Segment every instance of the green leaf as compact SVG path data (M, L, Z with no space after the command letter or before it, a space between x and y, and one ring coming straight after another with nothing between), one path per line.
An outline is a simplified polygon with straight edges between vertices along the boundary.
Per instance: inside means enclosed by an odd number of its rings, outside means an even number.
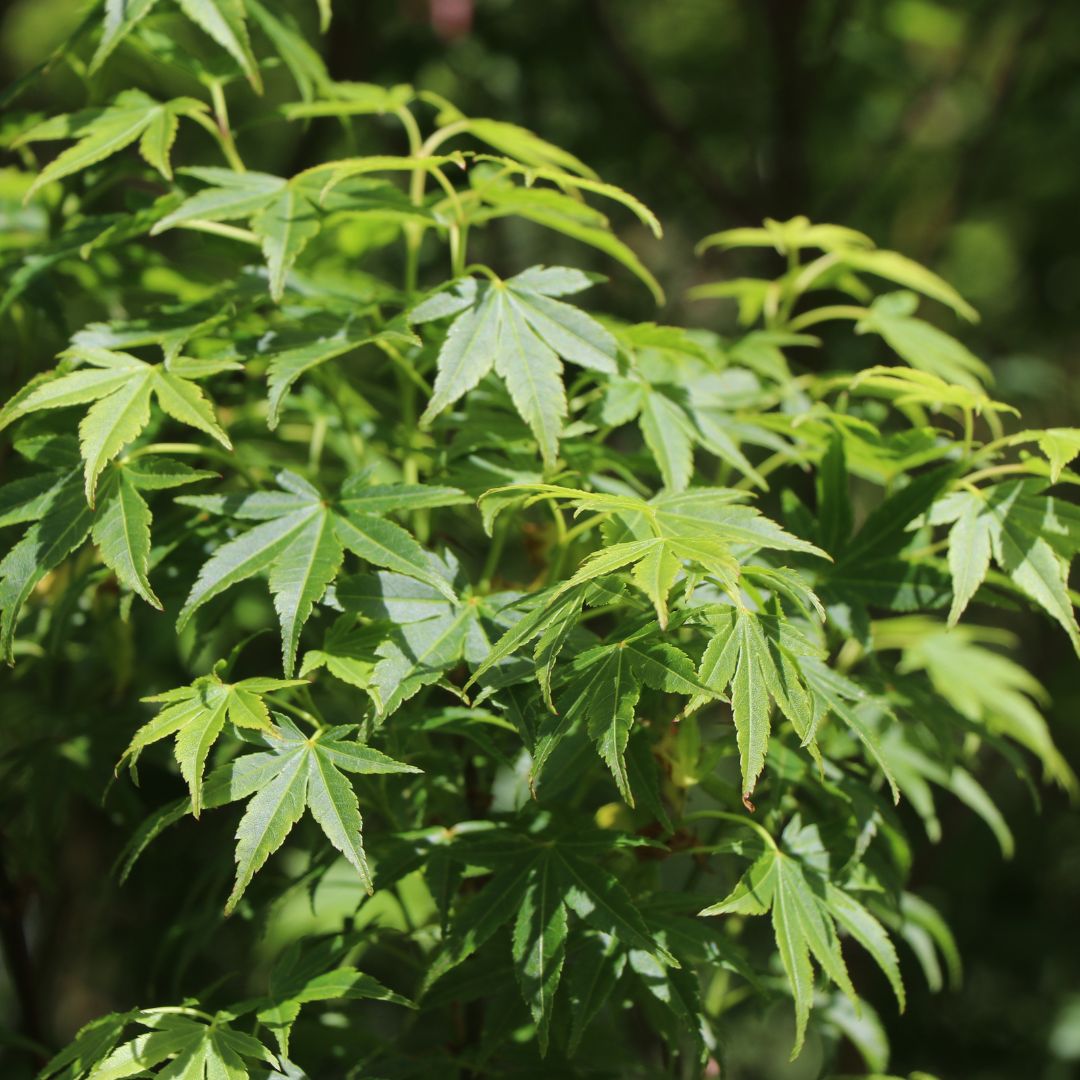
M549 1030L555 995L563 972L568 931L566 906L564 901L565 889L549 855L540 859L518 909L512 936L512 949L517 979L526 1003L537 1025L537 1034L541 1055L546 1055L549 1039Z
M461 129L524 165L541 167L548 166L578 174L585 177L595 177L595 173L576 157L521 126L493 119L468 119L462 118L456 121Z
M281 625L285 670L291 671L294 663L301 630L312 610L340 569L344 551L333 520L329 514L315 514L296 533L288 545L275 559L269 578L269 586Z
M935 524L954 522L949 534L949 565L953 581L954 600L950 614L950 625L957 621L988 572L990 555L1019 591L1040 606L1065 629L1076 650L1080 654L1080 631L1067 586L1071 557L1080 547L1080 531L1071 520L1063 503L1041 493L1039 481L1002 482L984 490L956 492L933 508L931 519Z
M857 324L857 333L873 332L878 334L911 366L938 376L948 382L957 383L979 392L992 380L991 370L960 342L931 324L912 316L918 300L912 293L895 293L875 298L866 317Z
M262 92L262 83L258 63L252 52L246 21L246 14L242 0L178 0L181 9L188 18L231 55L257 92Z
M434 418L475 386L493 368L501 337L501 309L494 292L488 292L476 307L459 316L450 328L438 357L438 369L431 398L420 420L421 424L430 424Z
M10 657L15 625L20 609L40 582L91 534L105 563L116 573L120 583L160 608L146 577L150 562L149 511L139 492L183 485L213 475L161 457L148 456L110 466L103 485L104 497L94 510L86 502L74 439L49 436L15 444L47 470L0 488L0 526L31 522L31 527L0 564L0 646L6 659Z
M471 899L463 910L456 913L442 948L428 967L420 994L424 995L434 983L474 953L502 926L515 916L529 887L539 857L531 851L526 857L498 870L479 894Z
M126 1027L139 1014L133 1010L126 1013L110 1013L92 1020L79 1029L71 1043L51 1058L39 1075L39 1080L54 1080L59 1077L65 1080L90 1074L94 1066L105 1058L119 1041Z
M75 145L64 151L44 168L27 191L26 200L43 186L81 171L142 139L141 151L145 159L167 179L171 178L169 154L178 118L208 112L204 104L190 98L178 98L162 104L137 89L120 93L111 106L70 118L71 123L58 125L56 120L46 122L21 136L21 143L58 138L77 138Z
M975 499L966 504L949 533L948 563L953 585L953 599L948 618L949 625L955 625L986 576L989 569L991 550L990 530L981 522L981 500Z
M231 586L256 574L269 570L283 555L308 525L324 516L317 504L276 518L255 527L217 548L208 561L204 564L178 617L177 628L181 631L197 609ZM295 642L296 626L290 626L287 631L283 626L283 655L287 671L291 666L286 641ZM295 557L296 549L291 554Z
M829 667L817 656L808 656L801 660L801 668L808 686L819 700L821 707L836 716L855 736L863 745L872 760L881 770L891 790L895 802L899 802L899 788L888 759L884 752L875 727L881 721L895 723L895 718L885 702L871 695L850 678Z
M631 248L614 234L606 217L577 197L530 185L537 175L554 176L529 169L525 174L527 186L517 186L505 180L506 168L499 168L496 183L479 180L480 168L473 175L474 188L490 209L472 212L471 219L479 221L500 217L512 217L528 220L600 250L630 270L650 291L657 304L664 304L665 296L660 284ZM560 186L588 189L589 181L580 181L562 174L556 182L562 181ZM638 212L643 207L620 192L617 199ZM609 196L613 193L607 186L598 184L591 188ZM643 219L652 227L657 223L646 210Z
M488 654L489 646L481 621L482 608L467 601L449 600L446 595L447 581L440 578L442 587L394 573L380 573L352 578L340 583L336 598L347 610L391 624L391 630L383 633L373 651L375 663L364 688L373 695L379 716L388 716L423 688L440 680L446 672L463 660L478 662Z
M330 85L331 81L322 58L294 26L280 19L258 0L243 0L247 11L274 46L278 54L288 68L304 100L309 102L317 90L322 90ZM330 14L329 0L318 0L320 12L320 23L323 33L329 24Z
M546 467L553 468L557 457L559 438L568 409L562 378L562 364L557 354L534 332L514 303L503 294L499 298L499 334L495 358L495 370L504 379L518 413L535 434Z
M636 948L648 953L667 966L679 967L678 961L663 945L653 938L640 912L616 877L598 865L593 850L584 858L573 854L568 844L552 848L553 866L564 882L566 906L584 922L602 933L612 935L625 947Z
M1046 691L1029 672L1001 652L998 646L1014 644L1012 639L997 632L962 625L948 630L934 620L909 618L882 623L879 633L880 648L889 648L895 641L903 650L899 672L925 671L933 690L969 722L1010 739L1037 755L1048 778L1070 791L1078 789L1077 777L1052 740L1048 725L1035 703L1047 701Z
M727 249L746 247L774 248L781 255L807 248L818 248L825 251L844 250L851 248L873 248L873 241L863 234L847 227L825 224L813 224L804 216L800 215L783 222L767 218L763 227L739 227L711 234L700 241L697 246L698 254L715 246Z
M709 691L697 677L691 660L677 647L649 639L649 626L633 635L588 649L576 656L567 666L566 680L555 695L560 712L550 730L542 731L534 752L533 775L539 775L561 739L580 722L610 770L625 802L634 805L625 754L632 724L643 685L667 693L710 696Z
M308 242L320 231L319 210L308 198L291 187L287 187L278 194L262 209L251 218L251 229L261 240L269 272L269 285L271 296L280 303L284 293L286 275Z
M610 996L622 974L626 964L626 954L620 947L616 938L608 934L591 933L582 935L567 972L568 993L572 1006L570 1035L568 1048L571 1053L575 1052L586 1029Z
M141 752L148 746L170 736L176 739L176 758L191 795L192 813L198 818L202 805L203 775L208 754L222 732L226 719L238 728L271 732L273 728L269 712L262 698L263 694L303 684L296 681L259 678L227 684L214 674L198 678L193 684L143 699L148 702L162 703L163 707L158 715L138 730L118 763L129 761L133 770Z
M94 504L98 478L108 461L117 456L123 448L137 437L149 422L153 369L144 364L145 371L131 370L126 382L108 396L98 399L89 409L79 425L80 448L85 464L85 492L88 503Z
M268 995L258 1002L257 1019L273 1031L283 1055L288 1055L291 1030L305 1004L326 1001L377 1000L413 1008L411 1002L390 990L374 978L349 965L338 965L344 951L332 938L304 951L295 943L288 948L272 970Z
M9 664L13 662L13 645L16 623L22 607L43 579L87 538L93 523L93 511L87 504L81 480L77 471L72 471L53 490L40 508L38 518L21 539L0 562L0 650Z
M226 913L232 911L256 873L282 844L307 808L333 846L355 867L369 893L372 887L361 837L362 822L355 793L343 772L374 774L420 772L416 768L394 760L366 746L347 740L352 727L333 727L306 738L288 718L275 713L279 731L264 739L273 754L273 775L250 800L237 830L236 881L226 905Z
M1041 432L1037 444L1049 460L1051 481L1055 483L1060 479L1063 471L1080 453L1080 428L1053 428Z
M850 893L823 877L814 867L770 842L725 899L700 912L704 915L736 914L761 915L771 911L776 946L795 1001L796 1036L792 1059L801 1052L814 996L812 959L853 1002L858 1001L844 962L836 930L837 922L865 947L887 976L903 1008L904 996L896 954L884 928ZM798 838L797 818L785 833L785 838Z
M855 270L883 277L902 286L919 292L946 305L971 322L978 321L978 314L954 288L920 264L896 252L874 249L847 249L842 252L841 258L843 263Z
M815 726L814 713L802 665L807 658L819 655L818 651L784 622L771 616L755 615L742 607L712 616L709 623L713 634L702 658L698 674L699 680L717 696L729 691L739 753L743 799L748 801L764 766L770 731L770 700L774 701L793 726L805 745L812 740ZM687 708L696 709L709 699L698 693Z
M147 1070L172 1059L168 1067L159 1075L194 1080L248 1076L246 1058L277 1067L274 1055L256 1039L229 1026L229 1014L212 1017L210 1021L152 1010L146 1010L128 1017L134 1022L149 1030L120 1045L95 1066L91 1074L95 1080L120 1080L147 1074Z
M680 407L663 393L648 389L642 396L640 424L643 437L658 466L666 488L674 492L681 492L687 488L693 473L693 446L695 435L689 419Z
M615 514L624 520L631 534L641 537L592 552L569 579L547 594L546 604L507 632L495 647L492 655L500 659L544 630L548 611L554 604L599 577L633 566L633 580L651 597L661 623L667 620L667 603L663 585L670 587L672 559L699 567L734 598L741 569L733 551L737 547L799 551L829 558L821 549L789 533L751 507L737 505L744 493L725 489L698 489L676 494L662 493L647 502L639 498L589 493L555 485L529 483L493 489L481 497L481 505L491 497L508 498L513 491L530 501L548 498L568 499L580 510L588 509ZM799 579L774 575L788 594L797 583L803 595L813 596ZM488 669L495 660L483 663L473 679Z
M362 486L346 483L344 500L336 505L325 502L318 491L293 474L281 473L277 478L282 491L252 493L248 495L182 497L178 502L238 518L263 522L218 547L203 566L180 613L177 626L182 630L196 610L233 585L266 571L281 625L283 664L287 674L293 670L301 632L315 605L339 571L345 549L373 564L433 585L443 596L454 597L453 588L433 568L428 556L407 531L377 513L361 512L352 507L363 504ZM384 511L392 507L392 489L383 486L373 508ZM415 487L407 487L405 498L415 494Z
M75 346L65 354L92 366L65 373L59 368L52 377L35 385L29 393L11 401L0 416L0 429L18 418L37 411L93 402L79 426L80 448L85 464L85 488L87 501L94 506L98 478L108 462L117 456L123 448L139 436L150 420L150 400L153 395L164 411L182 423L212 435L227 448L232 448L227 436L217 423L211 406L196 385L160 364L149 364L129 354L99 347Z
M106 0L102 34L88 70L91 75L97 72L115 49L128 34L155 6L158 0Z
M157 222L150 233L155 235L188 222L199 220L217 222L250 217L269 205L286 187L288 182L280 177L253 171L241 173L218 167L184 168L181 172L211 185L186 199L177 209Z
M155 608L161 610L163 606L153 591L148 579L151 540L150 533L151 516L149 507L137 489L135 478L125 469L119 469L103 488L102 496L91 533L93 541L99 548L103 561L113 570L122 586L138 594Z
M269 362L267 370L269 410L267 424L271 430L276 429L282 404L286 395L301 377L318 366L343 356L365 345L372 344L388 344L398 348L418 342L413 335L391 329L384 329L376 333L350 332L350 328L344 327L336 333L278 351L268 351Z
M568 410L562 379L562 358L592 370L614 372L616 345L610 334L587 316L554 297L581 290L591 282L579 272L558 268L534 267L508 280L494 285L469 279L454 283L448 294L436 294L413 310L409 318L415 323L458 313L436 360L438 368L432 397L420 421L425 424L479 383L492 368L504 379L517 410L534 433L546 464L551 467L556 460L562 425Z

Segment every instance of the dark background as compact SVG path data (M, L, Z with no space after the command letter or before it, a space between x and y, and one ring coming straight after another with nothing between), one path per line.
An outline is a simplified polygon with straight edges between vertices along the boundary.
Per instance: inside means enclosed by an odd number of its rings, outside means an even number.
M636 318L731 325L727 308L685 303L687 286L727 273L754 271L754 259L711 255L704 264L692 256L695 241L717 229L800 213L854 227L940 271L982 311L982 322L962 334L996 371L997 395L1022 407L1030 426L1080 423L1080 385L1073 376L1080 347L1080 4L1037 0L343 0L339 0L324 52L334 78L386 83L411 82L446 95L467 113L521 122L588 161L603 177L634 192L657 211L667 231L662 243L631 226L624 234L667 287L670 304L657 314L645 292L619 274L604 302ZM883 986L872 998L891 1032L895 1073L920 1068L950 1080L1059 1080L1080 1075L1080 817L1059 792L1045 791L1039 808L1024 785L1004 769L984 779L1016 831L1018 855L1006 864L986 828L959 805L942 806L945 838L937 845L917 844L914 887L939 904L959 939L966 968L962 989L933 996L921 991L914 963L906 965L912 990L907 1014L898 1018ZM101 875L118 838L95 826L88 792L84 819L69 823L56 885L69 893L53 959L62 1007L56 1025L110 1004L109 935L139 933L132 900L101 886ZM0 24L0 66L5 84L46 55L79 17L75 0L24 0L7 6ZM1053 694L1052 729L1073 766L1080 769L1077 665L1062 634L1025 625L1021 656ZM285 173L318 153L316 130L277 127L244 150L257 167ZM750 1031L739 1077L808 1077L812 1061L782 1068L782 1055L755 1051ZM84 104L79 80L61 72L24 105L55 113ZM237 85L234 112L242 132L249 91ZM284 75L269 91L284 100L291 94ZM315 3L295 9L313 24ZM840 365L863 360L826 356ZM0 1018L6 1012L0 972Z

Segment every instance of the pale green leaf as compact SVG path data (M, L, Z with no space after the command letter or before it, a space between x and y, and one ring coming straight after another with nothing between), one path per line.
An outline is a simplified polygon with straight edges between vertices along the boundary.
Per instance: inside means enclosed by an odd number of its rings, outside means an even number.
M665 487L672 492L681 492L688 486L693 472L693 450L694 432L687 416L679 406L663 393L650 389L642 397L640 424L643 437L660 471Z
M548 468L553 468L557 457L559 438L568 409L562 378L562 364L556 352L533 333L513 302L501 295L499 336L494 368L505 381L517 411L532 430L538 442L541 455Z
M843 263L855 270L879 276L921 293L946 305L971 322L978 321L978 314L953 287L936 275L913 260L896 252L876 249L848 249L843 251L841 256Z
M262 84L257 61L253 55L246 23L246 15L242 0L178 0L181 9L188 18L230 54L247 77L257 92L261 92Z
M303 509L278 517L257 526L217 548L202 568L179 615L177 625L181 630L198 608L233 585L270 568L276 559L289 548L296 536L314 519L322 515L317 507L308 506Z
M227 449L232 450L231 441L218 422L212 406L197 385L168 371L157 369L153 387L156 399L163 411L181 423L210 435Z
M949 533L948 562L953 584L953 599L948 618L949 625L955 625L986 576L989 568L991 549L990 530L984 527L981 517L979 500L975 499L967 503Z
M153 369L147 366L144 371L130 374L125 384L106 397L98 399L89 409L79 425L80 450L85 462L85 490L87 501L94 506L97 481L106 464L130 442L137 437L149 422Z
M1052 428L1040 433L1038 444L1050 463L1051 480L1056 483L1060 478L1063 471L1080 453L1080 428Z
M105 0L105 12L101 37L89 67L90 75L96 73L118 45L127 35L150 11L158 0Z

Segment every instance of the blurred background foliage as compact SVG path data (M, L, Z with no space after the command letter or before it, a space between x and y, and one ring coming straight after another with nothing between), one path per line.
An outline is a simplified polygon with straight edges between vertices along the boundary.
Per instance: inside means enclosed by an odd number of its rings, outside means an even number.
M333 78L391 84L407 81L447 96L468 114L517 121L570 150L654 207L666 227L662 242L631 226L624 234L668 288L668 306L657 314L647 294L624 274L607 288L607 307L636 318L734 328L734 310L721 302L690 304L683 297L696 281L754 272L754 255L693 257L693 245L705 232L798 213L851 226L939 270L983 312L966 340L996 372L997 396L1022 406L1028 426L1075 424L1080 416L1080 381L1074 377L1080 345L1080 5L1037 0L339 0L323 51ZM914 885L947 914L964 953L964 983L935 996L913 992L906 1015L896 1016L883 982L873 998L891 1035L895 1073L924 1068L947 1080L1066 1080L1080 1075L1080 816L1058 791L1043 792L1041 807L1018 779L1004 771L985 779L1017 834L1017 855L1005 863L989 831L957 803L944 808L943 839L916 852ZM58 864L40 867L43 901L37 911L50 968L47 1021L62 1037L81 1020L181 979L191 942L180 945L170 974L117 968L137 967L142 905L174 878L178 894L229 868L158 855L123 889L102 882L141 800L120 783L102 811L99 789L77 793L74 814L37 789L35 812L56 829ZM31 70L73 31L84 9L76 0L14 0L0 20L0 64L5 85ZM1036 624L1023 637L1025 661L1053 696L1052 727L1067 758L1080 770L1080 689L1064 636ZM321 139L338 137L324 125L243 127L257 107L248 87L235 83L229 99L250 166L286 175L319 158ZM813 1047L789 1067L786 1012L734 1031L735 1080L807 1080L818 1075ZM73 328L56 325L4 348L0 363L3 398L50 358ZM84 736L63 745L73 780L107 773L140 714L114 716L118 746ZM17 104L47 115L83 106L88 91L77 71L61 64ZM523 228L491 236L489 259L515 267L558 259L550 238ZM0 185L3 244L17 245L19 229L36 227L18 201L25 183L7 171ZM61 718L27 714L21 704L37 699L8 680L0 725L32 726L43 742ZM165 96L192 90L178 73L176 86L148 86L137 55L111 66L102 95L136 84ZM14 807L30 796L20 783L18 760L0 770L0 839ZM53 692L59 710L80 708L96 663L91 657ZM875 362L872 344L827 347L824 362L846 368ZM272 915L267 940L315 918L304 904ZM285 72L268 73L270 99L287 101L296 94ZM230 947L214 910L207 925L220 961ZM399 149L395 129L374 125L371 145ZM296 16L316 38L315 4L296 4ZM0 879L0 905L19 903L15 883ZM13 1010L0 971L0 1021ZM100 642L122 667L125 644ZM336 901L328 894L317 907L329 919ZM869 992L876 976L859 971Z

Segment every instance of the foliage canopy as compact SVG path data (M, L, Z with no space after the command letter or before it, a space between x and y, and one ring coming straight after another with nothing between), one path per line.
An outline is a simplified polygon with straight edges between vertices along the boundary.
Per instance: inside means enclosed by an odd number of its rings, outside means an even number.
M61 117L21 117L8 137L26 164L15 180L41 221L7 250L3 309L26 336L42 321L93 306L49 371L33 373L0 412L16 460L0 493L0 640L17 708L70 668L87 666L125 707L7 754L4 776L20 800L18 839L31 861L49 825L17 770L86 740L110 747L142 787L117 779L131 835L118 872L139 875L170 844L194 843L219 874L184 909L161 906L161 934L211 952L215 934L240 936L241 976L188 981L185 958L176 998L93 1019L40 1073L57 1079L544 1075L699 1076L721 1063L728 1015L791 998L793 1057L812 1034L831 1062L846 1039L876 1076L889 1067L882 1026L859 990L876 966L898 1001L959 974L954 941L932 906L910 888L909 805L933 838L942 797L967 805L1011 852L1010 828L975 774L989 755L1075 790L1040 712L1043 689L1005 654L1012 637L997 625L1030 610L1054 620L1080 653L1069 565L1080 546L1080 512L1068 498L1080 429L1026 430L993 394L989 369L938 323L977 315L949 283L852 229L795 218L706 236L700 250L758 249L776 260L775 276L726 277L694 293L737 303L740 335L624 320L584 306L600 276L568 265L516 266L512 253L471 261L511 219L594 251L662 302L662 287L608 218L625 214L660 235L649 209L537 134L498 120L466 116L434 93L334 81L292 21L256 0L144 0L95 9L66 48L85 61L93 106ZM286 177L246 168L248 132L233 130L226 100L285 72L297 98L263 120L339 131L341 153ZM831 369L820 333L833 322L872 340L875 363L855 372ZM128 55L152 58L139 86L113 90L108 73ZM311 932L290 933L280 913L306 898ZM352 153L365 122L386 136L380 153Z

